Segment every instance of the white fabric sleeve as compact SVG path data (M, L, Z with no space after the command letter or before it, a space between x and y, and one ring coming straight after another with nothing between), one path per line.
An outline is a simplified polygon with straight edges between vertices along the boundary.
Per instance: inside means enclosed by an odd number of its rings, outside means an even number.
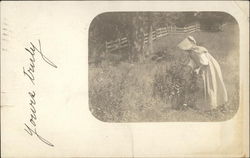
M200 64L203 65L208 65L209 63L209 61L207 57L206 53L202 53L201 55L200 53Z

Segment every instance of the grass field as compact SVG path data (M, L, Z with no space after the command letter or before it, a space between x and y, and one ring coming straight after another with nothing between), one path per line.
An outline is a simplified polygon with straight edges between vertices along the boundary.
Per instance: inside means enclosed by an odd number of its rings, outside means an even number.
M189 107L177 110L172 108L171 102L170 102L165 98L155 94L154 90L155 88L156 82L164 86L164 81L160 80L156 80L156 76L166 75L172 60L155 61L149 60L143 63L133 63L121 62L117 65L107 64L102 64L98 66L89 65L89 102L90 110L97 119L108 122L144 122L151 121L155 122L162 121L220 121L230 119L237 112L239 100L239 41L238 28L237 24L226 24L222 32L199 32L191 33L190 35L194 36L199 45L205 46L219 63L221 67L225 84L229 95L229 101L224 108L219 108L215 110L203 112ZM179 50L175 46L188 35L178 34L180 35L168 35L154 42L154 52L166 50L167 54L174 56L177 55Z

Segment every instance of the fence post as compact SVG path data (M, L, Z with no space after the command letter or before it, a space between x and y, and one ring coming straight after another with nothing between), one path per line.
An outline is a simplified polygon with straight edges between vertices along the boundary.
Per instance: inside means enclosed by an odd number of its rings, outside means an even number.
M119 37L118 40L118 50L121 46L121 42L119 41L121 41Z
M199 31L199 27L197 22L195 25L195 30L198 31Z
M108 49L107 42L106 40L105 43L106 53L108 53Z

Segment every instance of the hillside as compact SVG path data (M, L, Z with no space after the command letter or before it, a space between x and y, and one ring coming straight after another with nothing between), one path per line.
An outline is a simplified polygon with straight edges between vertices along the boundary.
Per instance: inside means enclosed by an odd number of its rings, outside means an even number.
M196 32L189 34L195 37L199 45L206 47L209 51L220 64L228 93L230 99L225 108L204 112L191 108L187 107L180 109L174 109L169 100L164 95L164 91L168 91L165 78L171 66L177 59L182 58L180 51L175 47L179 42L187 36L187 34L171 35L166 36L154 42L153 49L155 53L163 51L167 57L160 61L155 61L150 58L143 63L134 63L122 62L115 64L102 63L101 65L97 66L93 65L89 66L89 104L92 114L98 119L102 121L113 122L162 121L215 121L226 120L232 117L235 113L237 111L239 99L239 73L239 49L238 28L236 24L226 24L222 32Z

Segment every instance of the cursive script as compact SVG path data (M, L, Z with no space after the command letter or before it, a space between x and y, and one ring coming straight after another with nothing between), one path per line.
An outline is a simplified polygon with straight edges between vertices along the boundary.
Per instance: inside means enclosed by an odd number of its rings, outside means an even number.
M44 55L42 51L41 44L40 40L38 40L38 47L37 47L31 42L30 41L30 46L29 48L25 48L25 50L30 56L29 60L29 64L28 68L23 67L23 73L31 82L34 87L35 83L35 69L36 55L40 55L43 60L44 61L49 65L55 68L57 68L57 66ZM48 145L53 147L54 145L49 141L43 137L39 134L38 133L36 128L37 126L36 119L37 121L37 114L36 105L37 103L35 98L36 96L36 92L33 90L32 90L28 92L29 100L30 116L29 123L24 123L25 127L24 131L25 130L30 136L36 136L39 140Z
M35 76L34 77L35 69L35 57L36 53L40 54L40 55L44 61L50 65L55 68L57 68L57 66L51 61L42 53L41 44L40 40L38 40L39 44L39 48L35 47L33 43L31 42L30 41L30 46L29 48L25 48L26 52L30 54L32 56L29 59L30 63L28 69L25 69L23 66L23 72L25 76L27 76L34 86L35 82L34 84Z

